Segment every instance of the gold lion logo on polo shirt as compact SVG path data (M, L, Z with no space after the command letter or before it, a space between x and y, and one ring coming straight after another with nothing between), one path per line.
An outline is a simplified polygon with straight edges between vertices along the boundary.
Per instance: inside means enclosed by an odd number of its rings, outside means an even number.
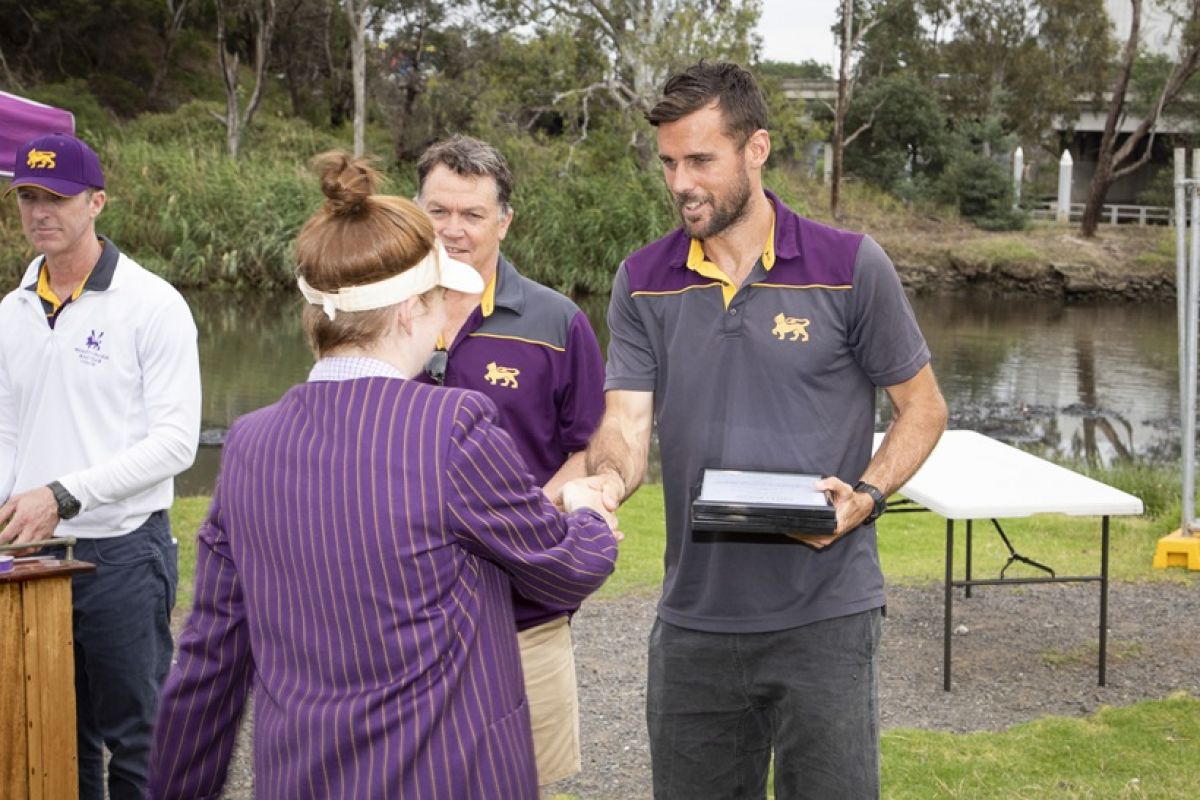
M790 334L790 341L809 341L809 336L806 330L811 320L804 318L787 317L782 312L774 317L775 325L771 333L779 340L786 340Z
M35 149L31 149L28 154L27 159L27 167L34 169L53 169L56 165L56 153L52 151L42 151Z
M517 378L521 372L517 368L498 366L494 361L488 363L485 378L490 384L514 389L518 388Z

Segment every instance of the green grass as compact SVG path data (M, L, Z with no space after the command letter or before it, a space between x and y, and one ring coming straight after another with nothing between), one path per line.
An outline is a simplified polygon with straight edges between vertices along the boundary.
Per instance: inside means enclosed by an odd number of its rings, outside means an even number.
M965 735L909 729L893 729L882 736L884 797L890 800L953 798L1010 800L1152 798L1192 798L1196 796L1196 766L1200 761L1200 701L1183 694L1160 700L1148 701L1124 708L1106 708L1086 719L1048 717L999 732L984 732Z
M179 544L179 581L176 604L181 611L188 611L192 606L197 549L196 534L207 511L210 499L206 496L176 498L170 512L173 533Z
M965 260L979 262L992 265L1010 263L1038 263L1043 257L1033 245L1018 235L988 237L967 243L962 250Z
M1196 796L1196 765L1200 763L1200 701L1183 694L1117 709L1107 707L1087 719L1048 717L999 732L963 734L899 728L883 733L883 797L889 800L955 798L974 800L1094 800L1117 798L1154 798L1188 800ZM601 598L656 594L662 581L664 534L661 485L643 486L620 510L620 525L625 534L615 572L596 597ZM928 513L890 513L879 522L880 557L887 580L894 585L921 585L942 581L946 522ZM1099 569L1099 520L1045 515L1002 523L1018 552L1054 567L1061 574L1093 574ZM1170 507L1155 516L1111 520L1110 566L1113 580L1197 582L1196 575L1180 569L1153 570L1151 560L1157 538L1169 532ZM207 508L208 497L178 498L171 515L181 547L180 608L190 607L195 555L195 533ZM976 523L973 573L978 577L997 573L1007 554L990 524ZM1042 656L1051 666L1095 661L1094 644L1073 650L1047 649ZM1109 483L1155 487L1161 481L1142 470L1098 475ZM1110 642L1110 663L1142 655L1137 644ZM956 566L961 575L965 530L961 522L956 529ZM1030 568L1017 564L1007 574L1030 574ZM575 800L561 794L555 800Z
M614 574L597 594L598 598L657 593L662 581L665 540L661 484L643 486L619 511L620 526L625 534ZM1101 541L1099 519L1041 515L1031 518L1001 521L1005 532L1019 553L1053 568L1060 575L1096 574L1099 570ZM889 584L917 586L940 581L944 578L945 521L929 513L889 513L880 520L878 536L880 559ZM1195 581L1189 572L1177 569L1155 570L1150 566L1157 540L1171 531L1172 525L1161 517L1113 517L1110 526L1110 576L1117 581ZM181 582L189 586L180 596L189 600L195 557L194 535L207 507L208 497L179 498L172 511L172 520L181 543ZM1009 555L989 522L979 521L973 525L973 576L997 576ZM965 557L965 524L956 522L955 574L960 574ZM1005 574L1010 577L1037 575L1035 569L1015 562Z

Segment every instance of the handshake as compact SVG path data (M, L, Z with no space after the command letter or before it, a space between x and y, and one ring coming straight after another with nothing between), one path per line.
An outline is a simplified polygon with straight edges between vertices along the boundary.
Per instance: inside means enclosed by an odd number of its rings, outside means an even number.
M619 540L623 539L623 534L618 528L618 520L615 512L626 495L623 481L613 473L605 473L576 479L564 483L558 496L550 498L563 510L569 512L582 508L588 508L600 514Z

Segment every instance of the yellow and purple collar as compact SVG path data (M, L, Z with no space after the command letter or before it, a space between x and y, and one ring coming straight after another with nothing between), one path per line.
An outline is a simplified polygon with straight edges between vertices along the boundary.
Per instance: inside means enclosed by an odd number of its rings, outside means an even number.
M713 262L706 258L701 239L691 238L686 267L703 276L719 282L722 289L724 304L727 309L739 287L734 285L727 275ZM773 216L771 228L762 253L761 260L765 270L770 271L775 263L775 230L776 222Z
M67 300L61 300L50 286L48 268L44 260L39 270L36 292L37 296L49 304L54 314L67 302L77 300L81 295L91 275L91 270L78 285Z

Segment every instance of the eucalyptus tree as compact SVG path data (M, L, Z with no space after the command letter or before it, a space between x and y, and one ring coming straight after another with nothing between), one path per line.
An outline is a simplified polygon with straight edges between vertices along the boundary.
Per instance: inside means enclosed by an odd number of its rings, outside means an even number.
M489 5L543 28L556 24L569 25L593 35L608 63L604 74L594 81L564 90L558 97L559 102L580 96L592 97L603 93L631 124L652 107L668 75L702 58L750 64L760 45L754 29L761 14L761 0L539 0L490 0ZM631 125L631 141L644 163L650 160L643 127Z
M225 112L223 116L214 114L225 126L228 153L234 159L238 158L242 134L250 125L262 99L266 81L276 16L276 0L216 0L217 55L225 96ZM253 63L254 84L245 106L241 106L239 87L242 57L248 57Z
M1027 141L1045 141L1057 123L1073 120L1077 115L1076 99L1081 96L1100 96L1112 51L1110 27L1103 0L954 0L951 37L942 48L943 78L940 82L951 116L986 124L997 123L1004 132L1014 132Z
M158 101L159 93L170 69L172 56L177 42L183 29L189 7L189 0L163 0L162 5L163 12L158 26L162 42L161 54L146 95L147 106L154 107Z
M844 166L844 151L855 139L872 126L875 117L873 112L850 134L846 134L846 121L859 77L855 58L863 46L867 36L889 13L889 0L841 0L839 8L840 26L835 29L839 46L836 102L830 108L833 115L833 127L831 136L832 154L830 193L830 212L836 219L839 213L840 187ZM911 4L911 0L896 0L896 5L906 6Z
M282 76L290 101L292 114L314 124L339 127L353 115L353 93L351 89L350 32L344 13L335 0L279 0L272 61Z
M1178 50L1169 68L1156 86L1146 86L1149 107L1136 127L1122 138L1121 130L1130 110L1130 89L1141 46L1141 25L1144 8L1144 0L1131 0L1131 23L1114 79L1095 169L1089 188L1080 231L1086 238L1094 236L1100 220L1104 200L1108 190L1117 179L1143 166L1150 158L1157 129L1165 111L1180 100L1190 80L1200 69L1200 0L1163 0L1159 5L1173 17L1178 33Z

